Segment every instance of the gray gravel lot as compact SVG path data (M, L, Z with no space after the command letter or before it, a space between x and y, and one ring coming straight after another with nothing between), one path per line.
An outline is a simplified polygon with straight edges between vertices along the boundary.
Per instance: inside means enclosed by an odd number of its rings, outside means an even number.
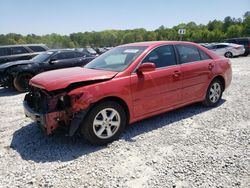
M206 108L199 104L189 106L142 121L128 127L120 140L114 142L105 147L97 147L91 146L78 136L70 138L59 133L48 138L33 122L23 116L22 103L23 95L0 87L0 187L250 187L250 57L232 58L233 74L233 81L228 90L224 93L222 103L216 108Z

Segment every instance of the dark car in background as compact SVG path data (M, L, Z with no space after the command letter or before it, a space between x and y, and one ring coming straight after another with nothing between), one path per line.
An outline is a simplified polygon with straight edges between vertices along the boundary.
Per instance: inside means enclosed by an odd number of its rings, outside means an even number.
M94 56L98 56L98 53L92 48L89 47L85 48L78 48L77 50L81 52L83 52L90 55Z
M246 52L242 55L247 56L248 56L250 52L250 37L242 37L240 38L234 38L226 39L225 41L229 43L240 44L240 45L244 45L245 51Z
M28 60L32 58L42 52L49 50L49 49L46 45L42 44L27 44L23 45L12 45L0 46L0 64L1 64L12 61L23 60Z
M13 87L17 90L21 92L27 91L29 87L29 80L35 75L42 72L52 70L71 67L82 66L86 64L95 58L95 56L92 56L86 53L68 49L62 49L58 50L50 50L42 53L29 60L16 61L7 63L0 65L0 86L5 87Z

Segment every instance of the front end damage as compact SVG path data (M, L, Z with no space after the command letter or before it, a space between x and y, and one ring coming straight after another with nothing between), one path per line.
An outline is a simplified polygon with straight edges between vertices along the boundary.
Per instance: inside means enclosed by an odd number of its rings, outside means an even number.
M76 132L80 125L85 115L87 110L81 110L77 111L73 108L75 103L76 105L78 101L79 96L69 96L65 93L56 94L48 92L42 89L32 87L30 92L26 95L23 103L25 115L33 120L41 127L46 131L47 135L51 134L60 127L66 130L69 136L71 136Z

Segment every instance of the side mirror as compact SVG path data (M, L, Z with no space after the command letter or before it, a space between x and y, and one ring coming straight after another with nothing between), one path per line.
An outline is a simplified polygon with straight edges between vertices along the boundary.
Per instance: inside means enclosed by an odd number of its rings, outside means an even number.
M148 62L141 64L137 70L137 72L142 74L143 72L147 72L154 71L156 68L154 63L153 63Z

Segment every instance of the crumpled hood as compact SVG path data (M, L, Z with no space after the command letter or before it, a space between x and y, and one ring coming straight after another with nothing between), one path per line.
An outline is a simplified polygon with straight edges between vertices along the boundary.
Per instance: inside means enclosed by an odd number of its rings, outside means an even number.
M79 67L75 67L73 68L68 68L45 72L37 75L30 80L30 85L47 90L48 91L53 91L66 88L67 87L71 84L74 83L90 81L101 80L110 79L114 77L117 73L117 72L90 69Z
M10 67L18 65L22 65L34 63L33 61L29 60L19 60L21 61L16 61L5 63L0 65L0 70L3 70Z

